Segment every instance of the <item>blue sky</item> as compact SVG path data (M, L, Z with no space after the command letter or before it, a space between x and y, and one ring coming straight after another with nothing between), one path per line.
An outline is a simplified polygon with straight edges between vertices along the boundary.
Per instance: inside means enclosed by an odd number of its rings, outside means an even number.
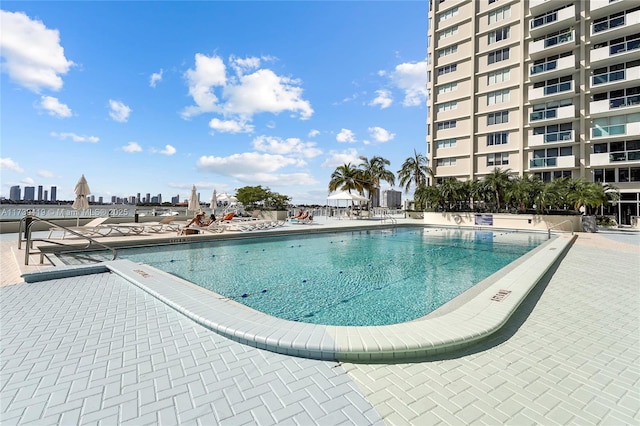
M176 195L186 199L194 183L205 202L213 191L233 193L237 187L260 185L291 197L293 203L326 203L330 175L341 163L359 163L358 156L382 156L391 161L389 169L395 173L414 149L425 154L427 1L415 1L141 2L22 2L2 1L1 10L1 195L8 198L10 185L58 187L58 199L72 199L75 182L84 173L95 198L161 193L165 201Z

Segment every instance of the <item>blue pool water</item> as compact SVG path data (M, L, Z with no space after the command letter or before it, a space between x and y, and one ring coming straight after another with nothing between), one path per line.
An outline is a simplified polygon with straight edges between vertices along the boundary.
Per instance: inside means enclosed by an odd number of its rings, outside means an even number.
M284 319L317 324L358 326L391 324L409 321L426 315L545 241L546 235L517 232L495 232L421 228L365 230L298 236L282 236L127 249L119 249L118 257L147 264L180 277L267 314Z

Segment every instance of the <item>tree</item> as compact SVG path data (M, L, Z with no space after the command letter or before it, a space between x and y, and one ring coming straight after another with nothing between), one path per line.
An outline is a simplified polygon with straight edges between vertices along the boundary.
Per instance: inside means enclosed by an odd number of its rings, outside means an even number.
M380 188L380 182L385 181L393 186L395 182L395 175L390 171L386 169L386 166L390 165L390 161L380 156L375 156L369 159L365 156L360 156L359 158L362 162L359 166L359 173L357 177L361 182L362 188L367 191L370 202L373 202L373 193Z
M488 190L489 190L493 193L494 199L496 206L496 211L500 211L504 194L509 184L511 179L510 174L510 169L503 170L498 168L493 168L495 169L483 178L484 182Z
M236 197L238 201L250 209L254 209L261 205L267 208L272 208L276 210L281 210L285 208L290 200L290 197L273 192L268 188L264 188L260 185L256 186L246 186L236 190Z
M432 209L443 208L445 200L439 188L435 186L426 186L424 183L415 189L414 196L414 201L416 205L416 209L422 208L424 209L428 204Z
M362 191L362 185L359 179L359 172L357 168L350 163L347 163L337 167L335 171L333 172L328 186L329 192L332 192L338 190L351 192L353 190Z
M447 201L448 205L447 208L452 209L460 201L464 200L465 197L463 189L463 183L454 177L450 177L443 180L441 184L438 187L442 195L443 199Z
M401 169L397 172L400 186L404 188L407 194L412 184L418 189L421 185L428 185L428 176L433 176L433 171L428 166L428 161L425 155L417 153L414 148L414 156L406 159L402 165Z

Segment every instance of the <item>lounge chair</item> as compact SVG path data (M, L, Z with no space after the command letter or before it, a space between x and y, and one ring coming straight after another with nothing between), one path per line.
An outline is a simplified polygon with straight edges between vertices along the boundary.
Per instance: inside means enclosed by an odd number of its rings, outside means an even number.
M176 220L176 216L168 216L159 221L153 222L145 222L138 224L142 226L146 232L152 232L157 233L169 231L177 231L180 229L181 225L173 222Z
M134 234L140 234L144 232L145 228L142 223L122 223L118 224L113 224L99 225L97 229L97 233L101 236L124 236Z
M199 234L201 230L202 232L219 233L224 232L225 228L221 223L216 221L206 226L199 226L195 225L187 226L179 226L177 233L179 235L184 235Z
M301 216L299 218L295 218L289 219L289 223L296 224L311 224L313 220L313 216L309 211L305 211L305 213Z
M62 240L66 237L68 230L84 235L91 236L99 236L100 226L110 217L97 217L92 220L86 224L81 226L64 227L51 227L49 230L48 238L52 238L53 233L56 231L62 232Z

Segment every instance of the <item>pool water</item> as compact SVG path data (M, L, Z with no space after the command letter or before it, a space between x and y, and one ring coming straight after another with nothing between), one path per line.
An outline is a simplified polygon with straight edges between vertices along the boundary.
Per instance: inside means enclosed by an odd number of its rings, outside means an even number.
M410 321L428 314L537 246L547 239L544 234L436 229L419 227L356 231L207 242L179 245L124 249L118 249L118 257L147 264L175 275L264 313L287 320L326 325L361 326L385 325Z

